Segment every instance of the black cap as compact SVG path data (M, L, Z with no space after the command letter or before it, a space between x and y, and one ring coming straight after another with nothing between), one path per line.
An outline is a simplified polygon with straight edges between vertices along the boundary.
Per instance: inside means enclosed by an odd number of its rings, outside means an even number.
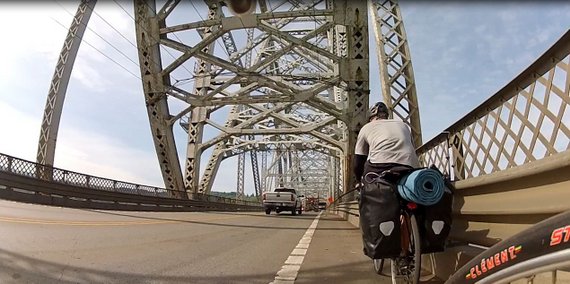
M378 102L373 106L371 107L368 113L368 119L372 118L373 117L378 117L380 113L387 114L389 114L389 111L387 105L382 102Z

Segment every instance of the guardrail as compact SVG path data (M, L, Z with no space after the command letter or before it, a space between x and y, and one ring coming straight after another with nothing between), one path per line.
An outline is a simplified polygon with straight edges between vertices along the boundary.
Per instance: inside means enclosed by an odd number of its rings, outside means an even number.
M193 195L191 200L182 197L186 196L185 191L174 191L168 189L119 181L75 172L47 166L0 153L0 197L7 199L37 203L86 208L133 210L154 210L150 207L163 208L159 210L193 210L199 208L220 209L251 209L260 210L261 206L258 202L243 201L210 195Z
M442 279L446 279L465 263L486 248L556 214L570 209L570 135L570 31L567 31L553 46L518 76L493 96L417 150L423 165L435 165L442 172L454 180L455 192L453 209L454 217L448 250L444 253L432 255L427 266ZM358 214L358 207L354 199L337 200L336 206L345 217Z
M329 205L329 209L333 211L334 213L344 217L347 221L356 226L359 226L359 207L358 200L359 192L357 189L353 189L339 196Z
M488 174L515 167L566 151L570 148L570 97L569 93L570 51L570 31L567 31L555 44L530 66L497 93L440 134L419 148L418 153L425 165L435 164L442 172L450 175L454 180L461 180Z
M570 144L570 31L567 31L553 46L511 82L493 96L436 137L419 148L418 152L424 164L433 164L456 181L454 186L458 189L454 209L459 219L466 218L474 225L479 224L479 229L485 228L495 241L487 238L468 238L483 245L489 245L522 229L521 223L533 224L551 215L570 209L570 204L559 204L561 199L570 197L570 192L555 189L568 183L570 178L567 174Z
M570 174L570 67L570 31L567 31L553 46L518 76L493 96L436 137L419 148L418 153L424 165L434 164L443 172L455 180L454 217L450 240L458 249L450 248L447 253L436 255L437 275L444 279L481 250L515 234L551 216L570 209Z

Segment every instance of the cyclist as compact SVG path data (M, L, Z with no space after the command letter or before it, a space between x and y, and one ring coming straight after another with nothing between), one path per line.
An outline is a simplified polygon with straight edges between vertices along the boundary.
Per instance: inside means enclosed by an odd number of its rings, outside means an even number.
M395 284L395 278L406 274L414 279L409 283L417 283L419 276L419 249L419 236L415 234L411 240L408 234L400 234L401 228L397 223L405 222L405 229L410 225L412 233L417 230L416 219L412 216L409 224L405 219L401 219L400 202L397 195L390 184L396 182L399 175L419 167L419 160L415 152L409 127L403 122L389 118L389 110L384 103L378 101L368 112L369 122L361 128L356 143L353 170L360 185L362 177L366 177L360 192L359 210L360 225L362 232L364 254L373 259L376 272L381 274L384 258L391 258L392 279ZM399 257L402 251L406 250L413 243L412 255L413 259ZM383 182L373 182L374 177L382 176ZM402 267L406 267L407 273L403 273ZM415 261L413 265L408 264L409 260ZM402 258L408 265L401 264ZM407 228L404 232L410 232Z
M358 183L364 174L371 172L380 173L398 166L405 166L415 168L419 168L419 160L412 142L411 132L408 126L404 122L393 119L389 119L389 111L386 105L382 102L378 102L368 110L368 116L369 122L361 128L357 140L355 150L355 157L353 167Z

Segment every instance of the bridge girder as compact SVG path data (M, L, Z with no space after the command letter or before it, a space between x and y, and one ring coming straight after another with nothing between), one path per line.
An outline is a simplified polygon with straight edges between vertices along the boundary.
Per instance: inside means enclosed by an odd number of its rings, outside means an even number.
M304 147L340 157L341 173L334 186L343 189L351 187L352 179L349 168L356 135L365 122L364 114L368 106L368 47L366 38L368 33L367 12L372 11L374 28L379 50L379 59L384 100L391 106L393 113L411 126L416 144L422 143L414 79L408 45L398 4L394 1L368 1L368 7L361 1L353 3L332 0L303 3L295 1L285 1L274 7L263 1L259 1L259 9L229 17L224 12L224 1L207 1L209 18L189 23L170 21L180 8L181 1L173 0L158 8L154 1L135 1L135 17L142 79L153 138L165 185L168 189L184 189L190 193L209 193L220 164L225 157L249 151L261 151L272 148L290 152L285 145L294 141L296 152L304 141L317 147ZM62 83L53 81L50 93L58 83L64 95L49 95L38 150L38 162L53 165L53 155L59 119L65 93ZM172 127L180 119L188 134L184 176L180 168ZM77 28L84 28L91 12L95 1L83 1L70 31L77 32ZM202 152L216 145L200 182L199 177ZM181 68L189 71L194 82L189 89L173 76L181 75ZM224 125L211 118L216 112L228 106L232 109ZM58 81L73 64L69 60L55 70ZM180 111L172 113L168 98L187 105ZM193 43L188 43L177 34L193 31L196 36ZM203 141L205 127L214 128L219 134ZM169 62L161 54L166 49L179 54ZM67 45L66 52L77 50L79 40L75 44ZM214 50L222 42L225 55ZM185 67L193 63L195 67L193 73ZM272 137L270 142L259 137Z
M250 14L238 16L227 16L219 1L208 1L209 13L207 19L190 23L175 23L179 1L169 1L162 7L156 7L157 14L137 12L137 33L140 37L139 44L151 41L154 48L139 48L145 90L151 121L151 127L160 126L161 131L154 134L155 144L161 146L164 132L171 134L173 124L181 118L188 133L185 175L182 179L173 173L181 172L175 159L170 159L161 169L166 181L176 180L171 186L183 186L188 193L208 193L220 163L225 156L248 149L248 145L284 145L291 140L296 145L312 145L305 148L320 148L325 152L343 158L343 188L349 188L352 181L349 166L358 130L365 122L365 115L368 104L368 37L367 8L365 2L333 1L316 1L309 3L286 1L277 6L260 3L260 9ZM150 108L158 102L166 102L167 97L186 105L180 112L169 113L175 108ZM182 75L184 67L193 63L197 65L189 79L193 84L184 85L171 78ZM168 143L168 147L156 147L160 161L176 156L176 146ZM214 146L214 151L200 182L200 158L203 152ZM167 49L178 54L171 62L160 56L160 49ZM220 123L218 113L227 106L233 106L225 123ZM147 1L135 1L137 11L157 4ZM154 69L149 71L149 56L155 56ZM191 44L183 34L195 34ZM283 150L281 146L275 146L279 151L291 154L291 150ZM222 50L215 50L222 43ZM253 58L253 64L246 64Z
M43 116L37 152L37 163L50 166L54 165L56 142L66 93L71 74L82 40L86 28L97 1L95 0L82 0L73 19L59 56L49 90Z
M415 147L420 147L422 144L422 136L420 120L420 115L415 82L410 52L407 37L404 26L403 19L397 0L380 1L376 0L368 0L369 8L373 16L373 27L378 50L377 55L380 72L380 77L383 100L389 107L392 111L392 117L396 117L407 123L410 126Z
M155 32L159 26L158 18L156 12L152 7L155 1L148 1L138 0L134 2L136 27L136 31L142 82L153 139L159 162L160 167L166 188L177 192L184 187L183 178L178 159L172 126L169 120L170 111L167 99L166 86L171 85L170 77L162 75L162 61L160 49L160 38ZM180 198L186 198L186 196L176 196ZM159 15L165 15L161 11Z

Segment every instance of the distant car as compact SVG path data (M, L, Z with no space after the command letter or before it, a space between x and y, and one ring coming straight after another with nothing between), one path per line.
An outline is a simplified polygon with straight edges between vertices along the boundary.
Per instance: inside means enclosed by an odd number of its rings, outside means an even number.
M321 210L325 210L326 208L327 203L323 201L324 202L319 202L318 204L318 208Z
M262 200L265 211L266 214L270 214L273 209L276 213L280 213L282 211L291 211L292 215L302 214L302 202L300 198L304 195L297 196L295 189L287 188L277 188L272 192L267 192L262 195Z

